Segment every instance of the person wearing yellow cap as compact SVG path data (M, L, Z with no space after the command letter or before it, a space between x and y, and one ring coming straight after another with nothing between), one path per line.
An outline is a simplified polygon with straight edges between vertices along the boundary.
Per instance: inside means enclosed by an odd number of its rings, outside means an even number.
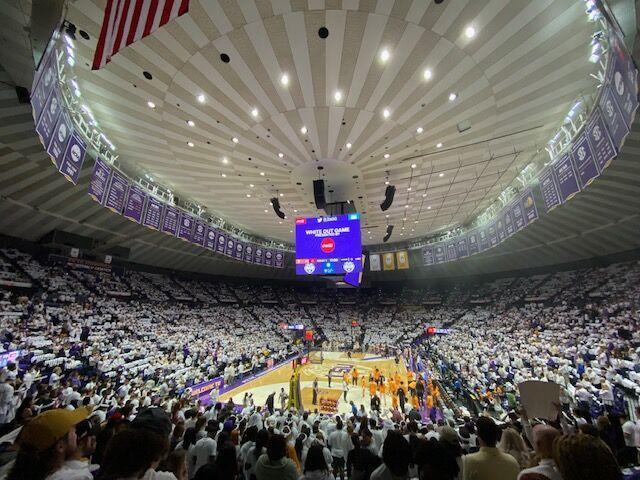
M88 468L76 468L72 462L79 456L77 441L76 425L86 419L89 413L84 407L75 410L57 409L47 411L37 416L24 426L17 439L18 449L16 460L6 480L63 480L92 480L93 477Z

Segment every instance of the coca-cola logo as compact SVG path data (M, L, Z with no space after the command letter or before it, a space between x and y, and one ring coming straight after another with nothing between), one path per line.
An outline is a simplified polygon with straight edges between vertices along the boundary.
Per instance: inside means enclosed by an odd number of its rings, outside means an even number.
M324 238L321 242L320 248L323 253L330 253L334 251L335 249L335 241L331 238Z

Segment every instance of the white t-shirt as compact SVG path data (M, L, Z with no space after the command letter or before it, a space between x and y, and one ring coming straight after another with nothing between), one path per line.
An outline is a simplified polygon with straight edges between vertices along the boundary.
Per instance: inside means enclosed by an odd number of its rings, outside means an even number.
M197 472L199 468L206 464L210 462L211 457L215 457L217 450L217 446L215 440L209 437L205 437L205 438L198 440L195 445L194 452L196 459L195 465L194 472Z

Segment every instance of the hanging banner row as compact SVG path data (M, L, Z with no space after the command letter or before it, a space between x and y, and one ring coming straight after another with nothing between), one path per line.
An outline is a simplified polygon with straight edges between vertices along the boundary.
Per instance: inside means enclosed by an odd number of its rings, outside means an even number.
M408 269L409 267L409 262L408 253L405 249L401 251L381 253L382 254L370 254L370 271L377 271L386 270L384 271L399 269L397 270Z

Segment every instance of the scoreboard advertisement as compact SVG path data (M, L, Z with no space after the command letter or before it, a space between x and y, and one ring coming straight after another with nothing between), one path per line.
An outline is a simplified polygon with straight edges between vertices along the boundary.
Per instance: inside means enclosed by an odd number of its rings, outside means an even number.
M356 213L326 217L304 218L300 217L295 219L296 233L296 275L335 275L348 274L362 271L362 250L360 226L360 215Z

